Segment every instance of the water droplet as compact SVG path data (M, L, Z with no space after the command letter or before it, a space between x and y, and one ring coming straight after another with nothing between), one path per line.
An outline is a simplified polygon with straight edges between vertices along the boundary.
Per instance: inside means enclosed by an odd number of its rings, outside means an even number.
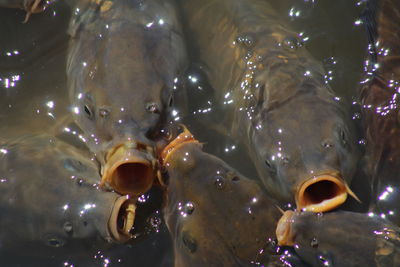
M84 180L80 178L78 179L77 180L77 184L80 186L82 186L84 182Z
M161 225L162 221L160 217L153 215L155 216L150 217L150 218L149 222L152 228L153 228L157 231Z
M316 248L318 248L318 241L316 237L314 237L313 239L312 237L311 244L310 242L311 247Z
M316 212L317 218L318 219L319 219L323 217L323 213L322 212L318 212L317 214Z
M64 231L69 234L71 234L73 230L73 226L71 222L65 222L63 226Z
M195 208L193 203L192 202L188 202L185 204L184 211L187 215L191 215L193 212Z
M219 189L223 189L225 186L225 182L223 177L219 175L217 175L214 183L217 188Z
M302 43L295 37L291 36L292 37L287 37L284 39L282 44L283 46L284 47L288 49L296 49L302 47Z

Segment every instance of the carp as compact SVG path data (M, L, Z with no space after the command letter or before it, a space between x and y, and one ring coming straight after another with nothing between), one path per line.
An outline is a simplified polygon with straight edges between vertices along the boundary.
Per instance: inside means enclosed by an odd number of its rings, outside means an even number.
M140 195L145 192L152 186L156 168L156 140L162 139L162 125L168 121L173 100L172 96L174 85L178 76L185 66L185 50L180 27L172 1L153 0L149 1L125 1L121 0L109 1L82 1L75 7L69 30L71 38L67 62L67 72L70 97L75 120L85 134L88 146L95 154L101 166L102 185L109 185L116 191L122 194Z
M273 255L274 233L276 224L281 214L274 201L267 196L258 182L245 177L239 173L219 158L202 151L202 146L186 128L179 136L167 146L161 155L166 177L166 202L164 210L164 217L174 243L175 266L249 266L264 263L270 266L284 266L279 255ZM296 261L296 255L286 258L287 262Z
M228 121L229 134L240 141L243 140L266 188L270 194L284 205L295 201L298 209L304 209L317 212L331 210L344 202L348 194L355 196L348 186L354 175L359 156L350 115L344 103L339 102L324 80L324 71L320 63L313 58L301 44L298 34L290 30L265 0L185 0L180 2L184 19L185 30L195 49L194 58L202 65L215 92L215 97L219 103L225 103L226 117L215 123L220 125L222 121Z
M341 211L319 214L308 212L301 212L286 211L280 220L277 227L276 234L280 245L293 246L296 252L300 257L304 261L312 266L339 266L343 267L358 266L399 266L400 262L400 229L383 219L377 216L370 216L366 214Z
M372 15L367 20L368 30L371 35L371 45L373 49L371 58L367 61L370 65L367 69L371 73L365 78L368 80L360 90L360 97L366 141L366 154L367 170L370 175L373 193L373 203L371 210L380 214L400 226L399 206L400 196L399 192L400 188L400 120L399 97L400 75L400 6L399 1L383 0L372 6L368 12L376 12L376 17Z
M130 231L134 223L135 217L136 200L127 196L121 196L115 193L100 190L96 183L99 179L97 164L80 150L51 136L43 134L20 137L16 139L1 142L0 157L0 209L3 215L0 219L0 225L4 231L0 234L1 248L1 253L9 252L14 253L16 249L23 250L38 256L43 254L38 251L47 251L58 259L65 259L68 254L77 254L86 251L110 247L110 242L119 243L126 242L132 238Z

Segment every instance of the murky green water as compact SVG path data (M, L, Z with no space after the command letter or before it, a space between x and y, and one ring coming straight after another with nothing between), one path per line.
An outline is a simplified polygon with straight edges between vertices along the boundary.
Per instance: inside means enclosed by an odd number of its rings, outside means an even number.
M6 139L32 133L46 133L59 135L73 145L85 150L80 131L72 126L69 117L70 111L65 72L66 52L69 37L66 32L71 11L65 3L59 1L41 14L33 15L27 24L22 24L25 15L24 11L0 8L0 139ZM281 16L288 20L291 27L302 34L304 44L315 57L323 63L327 74L326 79L334 91L350 105L357 94L357 90L363 71L363 63L366 53L367 42L364 27L358 22L363 5L358 5L356 1L340 0L319 1L315 0L296 1L292 0L271 1ZM50 260L39 261L33 256L24 258L24 251L15 251L15 255L6 255L5 266L172 266L171 245L165 225L156 225L159 230L128 245L119 245L109 250L96 253L82 251L82 255L68 255L67 250L65 260L52 259L51 251L41 251L40 259L46 255ZM204 124L210 116L217 116L220 108L209 96L210 90L205 79L201 75L195 64L188 72L186 80L192 93L198 96L198 101L190 105L189 112L183 111L177 102L177 120L185 123L199 140L206 143L205 150L222 158L248 177L257 177L256 172L239 141L228 138L219 132L211 130L205 131ZM354 123L360 123L357 118Z

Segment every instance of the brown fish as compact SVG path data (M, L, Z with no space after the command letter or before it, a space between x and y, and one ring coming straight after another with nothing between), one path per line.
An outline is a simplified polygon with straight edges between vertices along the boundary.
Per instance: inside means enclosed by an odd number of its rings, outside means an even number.
M284 204L295 201L298 209L304 209L314 211L325 211L335 208L345 201L348 193L354 196L348 186L353 176L359 156L350 115L344 104L337 101L334 94L324 80L324 71L320 63L311 57L299 40L299 35L289 29L265 0L184 0L180 2L183 12L186 31L196 50L195 59L203 65L211 85L215 90L216 99L227 111L227 118L218 118L217 124L226 121L231 122L229 133L235 138L244 140L262 180L270 194Z
M202 151L202 145L186 130L167 146L162 155L163 164L167 174L167 201L164 210L165 220L174 242L175 266L247 266L259 264L268 264L268 266L284 266L282 256L270 254L272 249L268 249L267 244L273 247L273 237L277 220L282 215L274 203L265 193L256 181L246 178L220 159ZM296 261L296 255L286 258L287 262Z
M369 31L372 36L372 48L376 43L375 54L376 58L368 61L371 66L376 69L366 77L369 81L361 88L361 97L362 111L366 140L366 153L367 169L371 176L374 195L372 210L387 218L398 225L400 225L399 207L400 195L400 119L399 98L400 66L400 5L399 1L384 0L378 2L378 7L372 6L370 12L377 12L376 18L368 18Z
M168 119L171 105L174 82L185 64L185 51L180 28L172 1L151 0L142 2L138 0L128 1L121 0L111 1L81 1L74 10L75 16L71 23L70 32L72 37L69 51L67 71L70 95L73 105L72 109L77 123L85 133L88 146L95 153L102 167L102 184L109 184L113 189L122 194L140 195L148 190L153 183L156 166L155 151L155 141L161 136L160 129Z
M300 257L304 261L312 266L338 266L342 267L359 266L400 266L400 229L386 221L376 216L371 217L366 214L340 211L323 214L317 214L309 212L304 212L300 213L287 210L279 222L276 233L280 245L294 246L296 252Z
M134 223L136 206L135 199L113 193L99 190L96 182L99 178L96 164L80 150L75 148L48 135L35 135L22 137L0 143L0 211L4 216L0 216L0 224L2 231L0 235L1 253L9 252L14 253L16 249L26 249L26 255L33 255L37 253L36 257L43 257L43 251L51 252L52 257L58 259L65 259L71 254L87 253L104 248L110 247L110 242L125 242L131 239L130 231Z

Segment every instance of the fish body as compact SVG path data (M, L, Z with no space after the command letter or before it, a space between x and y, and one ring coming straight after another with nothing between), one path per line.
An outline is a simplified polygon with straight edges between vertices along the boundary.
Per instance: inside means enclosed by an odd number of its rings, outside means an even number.
M51 253L53 259L65 259L73 255L92 252L109 247L112 241L123 242L130 239L129 233L121 231L123 227L121 223L126 223L127 207L135 207L133 200L122 197L115 193L102 191L95 185L99 178L96 164L79 150L48 135L32 135L6 141L1 143L0 166L0 211L4 215L0 217L0 226L2 230L0 234L1 254L8 253L14 255L16 250L25 250L27 256L32 255L37 258L46 257Z
M371 66L379 66L372 71L372 75L367 75L368 81L361 89L360 98L363 109L362 110L366 141L366 154L367 170L372 180L373 200L372 211L380 214L400 226L399 206L400 196L399 192L400 188L400 117L398 85L400 77L400 5L397 1L383 0L372 6L370 11L377 14L369 18L368 29L371 34L371 45L376 51L369 60Z
M258 263L265 264L272 264L266 266L284 266L279 256L272 254L276 221L281 215L273 200L267 196L258 182L245 177L217 157L202 151L201 144L194 140L184 141L183 137L183 141L169 150L163 164L167 174L167 194L164 212L164 217L174 243L175 266L254 266ZM184 135L192 136L187 132L180 135L178 139Z
M367 214L339 211L322 214L318 214L307 212L299 213L291 211L287 211L279 222L277 229L278 242L282 245L293 245L297 254L308 264L312 266L339 266L343 267L358 266L399 266L400 262L400 229L387 221L377 216L372 217Z
M353 176L359 155L349 114L343 104L335 100L335 96L324 80L324 71L320 63L313 59L299 41L298 34L290 30L266 1L256 0L245 1L239 0L193 0L180 2L184 15L186 31L197 53L194 57L204 67L211 85L215 89L216 101L225 102L227 118L221 121L230 121L230 135L239 140L245 140L246 145L262 180L270 194L284 204L296 202L299 209L305 208L315 211L329 210L343 203L349 191L348 185Z
M103 183L109 183L117 192L139 195L149 189L154 178L155 160L155 141L160 135L160 129L168 119L171 105L174 82L185 65L185 51L180 28L172 1L153 0L149 1L130 1L117 0L113 1L80 1L75 8L69 31L72 36L68 54L67 71L70 97L76 122L82 129L86 136L88 146L96 155L102 167Z

